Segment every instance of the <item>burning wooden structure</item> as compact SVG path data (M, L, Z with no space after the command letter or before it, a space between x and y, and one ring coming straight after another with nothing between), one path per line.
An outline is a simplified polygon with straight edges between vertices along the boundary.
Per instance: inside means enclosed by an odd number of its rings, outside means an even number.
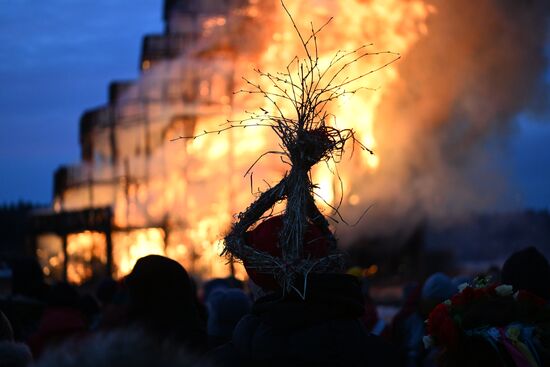
M128 273L138 258L151 253L166 255L177 259L198 275L226 275L232 270L222 261L217 261L216 243L230 219L231 183L223 190L213 187L211 182L228 181L230 162L226 157L228 140L210 143L169 142L176 136L194 134L196 126L226 120L231 107L234 73L234 50L225 43L205 46L210 33L224 26L230 13L247 5L247 1L182 1L166 0L164 6L165 34L144 36L140 65L142 75L139 81L114 81L109 87L109 100L106 105L86 111L80 121L81 163L62 167L55 172L53 211L34 214L32 225L38 259L46 276L82 283L95 275L112 274L117 278ZM203 149L216 150L221 143L223 151L212 158L221 166L211 171L201 169ZM200 49L206 54L187 58L186 54ZM198 193L210 188L209 199ZM190 212L199 213L199 217L193 217Z
M137 81L114 81L109 88L109 99L106 105L85 112L80 121L81 162L59 168L54 177L54 200L51 212L36 214L32 220L37 254L46 275L81 283L98 274L112 273L116 278L127 274L139 257L149 254L163 254L177 260L198 276L224 276L242 269L229 266L219 255L222 250L219 240L228 232L233 214L253 200L255 193L278 182L289 168L277 158L264 157L249 178L242 177L253 162L265 152L276 148L276 142L268 131L252 128L230 129L219 135L202 133L226 128L226 120L241 121L246 110L271 109L259 96L232 93L243 88L244 78L253 79L253 68L270 71L283 70L302 48L291 23L283 13L279 2L274 0L164 0L165 33L144 37L140 65L141 75ZM393 208L395 200L416 171L401 167L416 131L408 127L401 130L381 129L380 137L392 136L384 146L376 139L374 122L382 111L397 121L402 121L392 104L400 100L404 88L398 88L394 99L389 90L402 79L396 65L392 64L369 78L368 86L386 88L376 92L360 91L352 98L344 98L330 107L330 113L338 117L338 127L354 129L358 141L375 151L375 155L359 154L344 158L338 167L339 181L334 174L336 168L331 164L318 166L311 175L318 195L328 204L323 208L329 213L331 204L342 203L354 218L373 202L373 197ZM353 50L372 40L378 41L371 57L350 65L349 75L359 75L388 63L394 56L380 51L397 51L403 55L428 34L427 19L436 12L435 6L423 0L377 2L361 0L319 2L287 0L285 4L303 29L310 29L310 20L316 25L324 24L331 15L335 17L330 28L319 41L319 62L326 65L338 51ZM364 181L377 174L368 194ZM204 135L199 138L173 141L178 137ZM410 200L400 211L413 207L418 201Z

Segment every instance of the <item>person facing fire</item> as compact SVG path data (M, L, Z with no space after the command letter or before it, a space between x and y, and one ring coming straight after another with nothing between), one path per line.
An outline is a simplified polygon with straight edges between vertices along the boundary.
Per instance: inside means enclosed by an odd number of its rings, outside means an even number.
M216 362L224 366L394 366L388 345L377 337L368 335L359 318L363 315L364 309L363 298L359 282L354 276L338 272L311 273L297 283L307 284L305 294L301 295L297 292L286 292L272 275L259 272L245 260L244 265L257 296L250 314L241 319L233 333L232 341L214 350L211 355ZM247 232L246 241L248 245L277 257L281 257L281 248L279 244L279 234L283 224L283 217L275 216L261 223L254 229ZM321 257L327 253L329 244L316 226L310 225L305 232L302 256L313 259Z

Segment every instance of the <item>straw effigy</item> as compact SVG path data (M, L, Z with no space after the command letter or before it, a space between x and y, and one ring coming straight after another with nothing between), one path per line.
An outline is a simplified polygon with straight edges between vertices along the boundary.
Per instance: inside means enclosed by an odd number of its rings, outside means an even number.
M317 163L332 160L338 162L343 155L346 143L350 141L373 154L369 149L356 140L353 129L337 129L333 124L334 117L326 111L329 104L345 94L352 94L365 87L353 88L353 83L397 60L400 56L391 52L366 52L367 44L352 51L338 51L325 69L320 67L317 44L317 35L331 20L315 31L312 25L308 39L303 37L283 2L283 7L290 19L302 44L305 54L303 58L295 57L283 72L273 74L256 70L260 79L266 80L273 88L268 90L258 83L244 79L251 89L239 91L246 93L258 93L271 103L274 113L261 109L261 113L252 113L250 118L230 127L251 126L245 123L253 120L252 126L269 126L280 140L281 151L271 151L264 154L279 154L284 162L290 164L290 169L276 185L260 193L259 197L244 211L238 214L230 232L224 237L224 248L222 254L232 261L243 261L247 267L259 273L272 275L285 292L295 291L305 298L308 274L315 272L339 272L344 264L342 255L326 218L316 205L314 197L315 184L311 180L310 170ZM286 199L286 205L283 216L283 226L279 236L279 245L283 256L277 257L249 246L245 239L246 232L261 220L268 218L271 214L267 214L275 205ZM303 253L304 235L309 225L319 228L329 246L328 254L321 258L311 258ZM371 55L385 53L395 56L390 62L357 76L346 76L345 72L348 67L360 59ZM281 100L291 104L294 116L287 116L280 107Z

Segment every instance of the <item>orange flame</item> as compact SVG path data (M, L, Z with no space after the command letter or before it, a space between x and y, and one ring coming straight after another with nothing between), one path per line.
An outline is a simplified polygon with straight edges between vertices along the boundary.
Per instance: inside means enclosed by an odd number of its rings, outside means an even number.
M93 167L93 177L124 177L111 186L94 185L90 188L71 188L64 193L63 209L77 209L88 206L112 205L114 209L116 227L143 229L113 233L113 258L117 278L129 272L139 257L149 254L161 254L175 258L194 273L205 277L224 276L230 274L230 268L220 256L219 240L231 225L231 215L244 209L252 200L251 188L254 193L279 180L287 168L276 156L265 157L254 167L253 176L243 179L242 175L259 156L276 144L268 128L254 127L228 130L221 134L175 142L169 141L176 137L220 129L220 121L242 119L242 111L255 109L265 103L253 95L233 96L231 91L240 89L241 75L249 76L252 66L271 72L283 70L296 55L302 56L302 49L290 21L279 8L279 14L264 14L276 20L269 23L271 37L260 56L240 55L236 62L215 54L206 61L183 57L176 62L160 64L146 63L142 80L119 108L120 119L139 112L148 122L149 135L157 138L143 143L143 125L118 132L118 138L125 142L119 154L125 163L112 167ZM326 64L339 51L356 49L372 41L377 44L369 46L373 52L391 50L404 55L428 30L426 20L436 9L420 0L390 0L382 2L359 0L334 1L324 0L286 0L285 4L296 19L297 26L306 35L312 21L317 26L324 24L331 15L334 21L319 36L320 62ZM353 128L362 143L376 152L378 142L374 133L378 107L388 91L387 86L400 77L395 65L388 65L361 82L368 87L378 89L345 96L329 111L338 118L334 123L341 128ZM345 193L345 202L353 206L361 203L361 197L353 191L353 185L361 185L355 179L384 165L384 156L357 153L352 161L346 162L338 169L342 187L334 175L336 167L332 164L317 166L312 175L318 186L316 192L327 204L320 203L328 210ZM98 249L104 249L105 239L94 233L86 232L70 237L68 278L77 284L91 275L86 262L93 256L104 263L106 258L97 254ZM181 98L163 100L157 87L162 84L168 90L184 91L191 76L203 78L196 91L199 103L184 103ZM350 75L359 75L387 63L387 54L369 57L352 64L346 71ZM45 271L52 272L51 263L63 261L51 249L60 247L54 239L48 237L38 249ZM216 30L229 26L230 22L221 16L205 19L202 31L216 38ZM261 1L251 1L244 14L257 17L262 16ZM97 148L107 144L108 136L97 136ZM233 269L240 278L245 276L241 266ZM144 158L145 150L150 150L150 157ZM77 254L82 261L71 261ZM140 96L133 99L132 93Z

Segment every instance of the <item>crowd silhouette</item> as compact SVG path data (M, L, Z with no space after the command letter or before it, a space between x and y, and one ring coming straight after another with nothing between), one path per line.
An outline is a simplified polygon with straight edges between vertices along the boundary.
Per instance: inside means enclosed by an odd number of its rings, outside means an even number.
M420 282L402 283L402 301L391 315L379 313L381 309L371 295L369 279L355 268L343 273L313 273L308 276L305 298L295 292L284 292L273 280L250 269L251 279L244 282L231 277L197 282L177 261L153 254L139 259L130 274L121 280L106 279L96 284L95 289L80 289L63 282L42 288L32 281L27 284L32 293L14 289L11 295L2 298L0 320L0 366L5 367L163 366L397 366L411 367L442 366L550 366L550 267L546 258L533 246L510 255L499 274L464 275L435 273Z

